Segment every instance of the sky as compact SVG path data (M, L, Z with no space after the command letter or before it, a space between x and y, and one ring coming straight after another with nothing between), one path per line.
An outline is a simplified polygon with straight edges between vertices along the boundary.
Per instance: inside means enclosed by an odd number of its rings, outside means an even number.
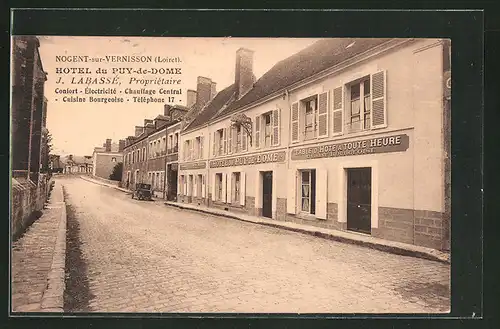
M143 125L144 118L152 119L163 112L164 103L148 103L134 102L132 98L123 94L126 88L140 89L142 85L129 85L130 77L139 79L160 77L167 78L173 75L113 74L109 71L113 68L145 69L158 68L181 68L180 84L175 87L182 89L182 95L176 97L172 104L186 105L186 89L196 89L196 80L198 76L208 77L217 83L217 92L234 83L235 58L236 50L243 46L254 51L254 73L258 79L275 64L317 41L319 39L261 38L178 38L154 37L84 37L40 36L40 54L44 70L48 73L45 89L45 96L48 100L47 115L47 127L52 136L54 154L92 155L94 147L101 146L108 137L115 142L134 134L134 126ZM56 93L56 90L76 89L82 93L87 85L73 84L83 77L101 77L94 72L99 69L109 70L104 76L112 78L118 77L121 85L88 85L94 89L111 87L117 89L117 96L125 98L123 103L101 103L89 102L89 96L102 96L81 94L77 96L87 97L85 102L64 102L63 97L72 95ZM57 62L57 56L86 56L90 58L105 58L105 56L143 55L157 57L180 58L182 63L121 63ZM89 69L93 74L59 74L56 69L67 69L76 68ZM158 95L159 88L171 89L171 84L161 86L150 86L158 93L152 97L166 97L169 95ZM60 77L65 84L57 83ZM111 97L116 95L105 95Z

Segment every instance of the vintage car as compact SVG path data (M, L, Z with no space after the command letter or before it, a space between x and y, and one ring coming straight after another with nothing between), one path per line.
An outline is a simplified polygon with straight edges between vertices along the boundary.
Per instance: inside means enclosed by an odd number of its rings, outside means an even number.
M132 193L132 199L136 198L139 200L151 200L152 194L151 184L137 183L135 187L135 189Z

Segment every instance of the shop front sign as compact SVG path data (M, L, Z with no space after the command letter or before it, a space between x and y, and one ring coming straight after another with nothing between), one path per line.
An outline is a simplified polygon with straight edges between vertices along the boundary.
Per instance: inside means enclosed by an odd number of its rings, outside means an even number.
M178 160L178 153L174 153L176 154L168 154L166 157L166 162L173 162Z
M254 165L258 164L269 163L284 162L286 159L286 151L281 151L279 152L275 152L259 154L246 156L236 157L218 160L212 160L209 165L211 169L212 168L229 167L235 166Z
M190 170L201 169L205 169L206 167L206 162L193 162L191 163L183 163L179 164L179 170Z
M398 134L400 135L395 135L361 140L329 144L318 146L299 148L292 150L291 155L291 160L302 160L334 157L360 155L394 152L403 152L407 150L409 146L409 136L405 134Z

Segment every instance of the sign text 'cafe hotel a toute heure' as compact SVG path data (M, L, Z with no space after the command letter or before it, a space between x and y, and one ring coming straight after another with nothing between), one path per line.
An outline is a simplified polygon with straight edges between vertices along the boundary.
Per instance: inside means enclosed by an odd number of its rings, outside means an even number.
M334 157L358 155L374 154L378 153L399 152L406 151L409 146L409 135L404 134L374 138L362 140L329 144L317 146L294 149L291 154L291 160L303 160L310 159Z
M402 152L407 150L409 146L409 136L405 134L401 134L391 136L374 138L362 140L338 143L333 143L324 145L300 148L294 149L291 154L291 160L302 160L333 157L395 152ZM213 160L209 162L209 168L215 168L237 166L252 165L266 163L284 162L286 159L286 151L278 151L276 152L271 152L254 155L235 157L217 160ZM187 167L183 168L181 165L181 169L188 169Z

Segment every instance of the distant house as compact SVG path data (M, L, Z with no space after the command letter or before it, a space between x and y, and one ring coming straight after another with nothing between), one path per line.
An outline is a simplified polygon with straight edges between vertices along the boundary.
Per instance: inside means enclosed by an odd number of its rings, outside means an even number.
M92 156L79 156L69 155L64 158L63 163L63 168L64 166L63 172L66 174L91 174L93 167L92 160Z
M61 163L60 155L49 155L49 167L52 173L62 173L64 170L64 166L62 162Z
M103 146L94 148L92 159L93 168L92 173L93 176L96 176L101 178L108 179L113 171L113 169L118 163L123 162L123 148L125 144L125 140L120 140L119 143L112 143L112 139L107 139Z

